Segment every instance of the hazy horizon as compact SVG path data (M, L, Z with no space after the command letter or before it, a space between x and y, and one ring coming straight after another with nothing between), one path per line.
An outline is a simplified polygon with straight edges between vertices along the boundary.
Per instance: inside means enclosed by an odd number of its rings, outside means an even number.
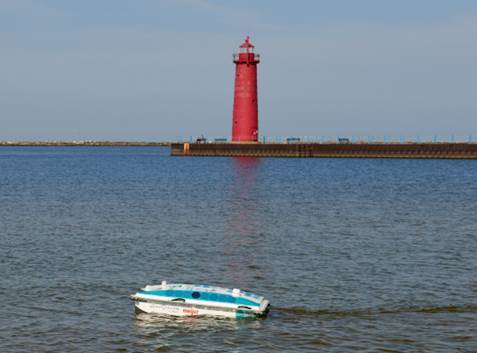
M259 68L259 105L260 135L270 137L290 136L410 139L444 139L477 137L476 115L477 3L470 1L433 0L389 2L374 0L320 0L284 1L279 8L272 0L229 2L206 0L120 0L114 1L0 0L0 140L166 140L199 136L230 137L234 68L231 54L248 34L263 58Z

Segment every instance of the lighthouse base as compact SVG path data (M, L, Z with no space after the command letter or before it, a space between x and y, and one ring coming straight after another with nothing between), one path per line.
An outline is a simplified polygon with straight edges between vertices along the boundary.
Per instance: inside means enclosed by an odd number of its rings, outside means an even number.
M291 144L281 143L175 143L171 144L171 156L209 157L268 157L329 158L407 158L430 159L477 159L477 143L471 143L295 143Z

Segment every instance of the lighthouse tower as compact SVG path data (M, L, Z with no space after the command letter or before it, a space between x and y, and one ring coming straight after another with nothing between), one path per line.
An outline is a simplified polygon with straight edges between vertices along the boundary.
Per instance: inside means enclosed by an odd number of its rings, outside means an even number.
M258 142L258 112L257 89L257 66L261 55L254 53L254 47L251 43L248 35L243 44L239 47L239 51L233 55L234 61L236 68L233 112L232 133L232 142Z

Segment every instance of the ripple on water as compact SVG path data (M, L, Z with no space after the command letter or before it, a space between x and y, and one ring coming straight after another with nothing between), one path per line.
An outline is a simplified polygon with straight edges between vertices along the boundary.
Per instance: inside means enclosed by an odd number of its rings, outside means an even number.
M476 350L477 310L475 274L477 270L477 224L474 213L477 208L477 164L472 161L424 161L404 160L171 158L164 148L1 148L0 153L0 294L4 302L0 309L0 352L64 351L75 352L178 352L189 351L340 352L373 351L468 352ZM171 282L202 283L246 289L271 299L272 309L267 320L230 320L136 316L128 297L136 288L165 279Z

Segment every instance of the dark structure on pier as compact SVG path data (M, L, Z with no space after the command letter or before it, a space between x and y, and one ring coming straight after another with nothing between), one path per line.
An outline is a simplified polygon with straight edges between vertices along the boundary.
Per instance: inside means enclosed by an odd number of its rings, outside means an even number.
M283 157L360 158L408 158L431 159L477 159L477 143L471 143L289 143L251 143L247 144L241 143L172 143L170 153L174 156L195 156L212 157L216 156Z

